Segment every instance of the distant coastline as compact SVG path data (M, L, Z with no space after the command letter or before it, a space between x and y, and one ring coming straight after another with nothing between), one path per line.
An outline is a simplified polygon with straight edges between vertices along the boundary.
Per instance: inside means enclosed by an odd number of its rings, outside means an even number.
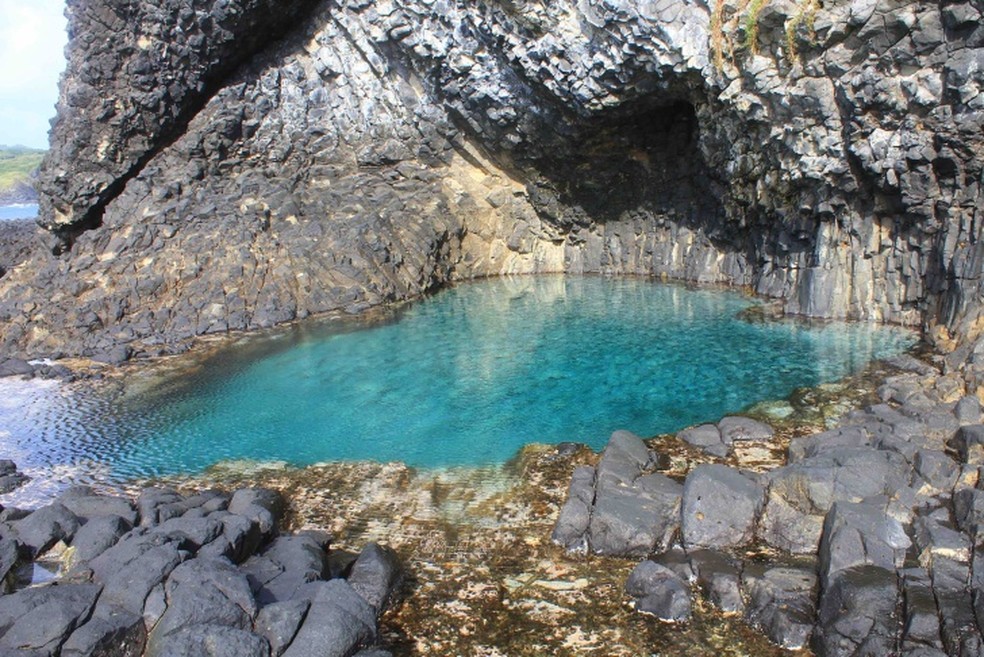
M38 197L34 187L37 174L37 170L44 155L44 151L15 146L14 147L0 146L0 206L37 205Z

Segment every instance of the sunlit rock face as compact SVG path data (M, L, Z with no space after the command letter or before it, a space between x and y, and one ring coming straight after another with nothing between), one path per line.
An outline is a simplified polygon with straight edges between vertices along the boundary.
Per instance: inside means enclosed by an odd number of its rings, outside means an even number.
M41 182L43 223L54 239L30 261L0 278L0 344L11 355L161 353L197 334L263 327L335 309L352 312L426 292L450 281L506 273L567 272L633 273L741 285L782 300L789 313L927 325L933 335L969 345L980 332L984 248L981 241L984 33L977 4L880 0L850 3L768 2L753 15L733 2L510 1L463 3L428 0L275 3L253 0L152 3L70 2L69 63Z

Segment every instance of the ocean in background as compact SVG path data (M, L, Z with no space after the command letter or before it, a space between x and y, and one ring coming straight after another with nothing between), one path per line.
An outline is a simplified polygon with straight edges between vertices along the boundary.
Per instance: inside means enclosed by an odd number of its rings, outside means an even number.
M16 204L7 206L0 206L0 221L23 219L35 219L38 215L38 204Z

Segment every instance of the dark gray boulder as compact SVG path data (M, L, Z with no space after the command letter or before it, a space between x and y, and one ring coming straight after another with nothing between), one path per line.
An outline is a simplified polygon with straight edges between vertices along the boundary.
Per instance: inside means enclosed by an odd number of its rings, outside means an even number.
M376 612L377 616L383 612L387 605L391 595L402 579L402 568L395 552L390 548L370 542L362 551L352 567L346 580L354 590L364 598Z
M639 476L627 482L613 478L603 479L599 475L594 506L589 525L589 544L594 553L615 556L644 556L671 546L679 528L679 507L683 487L675 481L659 473Z
M710 424L705 424L686 429L678 433L676 437L680 440L700 449L711 455L723 458L729 454L730 446L725 444L720 431L716 425Z
M774 435L774 431L769 425L753 419L739 416L728 416L719 421L717 426L724 444L729 446L736 442L743 441L770 441Z
M93 580L104 585L103 598L135 614L143 614L145 602L152 589L163 582L175 567L183 561L183 555L179 552L177 544L163 536L143 533L144 530L134 530L125 536L114 546L105 551L90 562L89 566L93 573Z
M773 642L787 649L797 650L808 645L813 629L816 608L817 580L814 568L794 566L779 566L771 567L760 564L746 564L742 574L742 586L747 598L745 618L750 624L761 629Z
M821 581L826 589L839 571L865 565L873 565L893 572L902 566L911 543L903 525L886 513L885 504L841 502L836 502L826 516L819 552Z
M148 653L160 652L158 646L166 644L166 637L183 629L203 624L250 630L257 610L245 575L227 560L197 558L185 562L175 568L165 584L167 607L148 637Z
M73 632L61 649L61 657L140 657L144 652L147 636L145 624L141 616L110 604L97 604L89 620Z
M373 643L376 637L376 615L371 606L342 579L308 583L299 593L299 597L311 601L305 620L282 657L348 657Z
M871 437L867 430L862 426L853 425L810 435L791 438L788 450L788 461L791 463L821 454L828 451L843 447L865 447L870 445Z
M101 587L93 584L60 584L26 589L0 598L0 649L29 651L56 652L73 631L87 621L99 596Z
M890 655L898 653L897 635L899 630L898 603L898 582L895 572L875 566L868 565L838 572L824 588L820 599L817 629L813 635L812 647L818 655L826 657L853 657L857 655Z
M953 554L943 550L927 549L920 556L921 563L925 564L929 573L938 607L940 623L940 633L944 648L948 654L964 656L984 654L984 647L974 608L974 592L967 585L973 581L971 565L965 549Z
M25 360L18 358L5 358L0 361L0 378L14 376L22 376L31 377L34 373L34 366Z
M185 562L173 569L164 586L167 603L166 610L150 634L149 642L152 646L156 645L166 636L183 628L198 624L221 625L243 629L251 629L257 609L245 575L229 561L224 559L205 559L197 558Z
M980 401L975 396L970 395L960 398L954 407L953 413L958 422L962 425L980 424L982 420L982 409Z
M18 471L15 463L8 459L0 459L0 494L6 494L18 488L29 481L30 477ZM0 371L0 379L4 375ZM1 370L3 365L0 365Z
M629 576L625 586L626 592L635 599L635 609L640 612L652 615L661 620L669 622L683 622L689 620L692 612L691 593L688 584L669 568L650 560L646 560L638 564Z
M136 503L140 518L140 526L147 527L157 525L170 518L179 516L187 509L181 508L179 512L176 506L182 504L183 498L178 492L170 489L149 487L141 490Z
M223 523L216 519L201 517L186 517L182 516L169 519L154 527L151 531L156 534L160 534L177 543L180 549L195 552L200 548L216 539L223 533L224 527Z
M264 537L258 524L242 516L230 513L223 510L217 510L208 514L207 518L221 523L221 535L204 545L198 552L199 556L216 557L225 557L236 563L241 563L255 553L263 543Z
M586 534L588 529L595 493L595 468L591 466L578 466L574 470L568 492L566 501L560 512L558 519L551 536L552 541L565 548L569 553L586 554L588 547Z
M0 537L0 594L7 593L7 578L18 562L19 557L19 553L16 542L12 539Z
M59 495L58 502L62 504L81 520L86 521L101 517L114 516L122 518L133 527L138 523L138 513L133 504L127 499L120 497L96 494L91 488L83 486L73 486Z
M900 454L865 447L857 448L839 447L769 472L763 478L768 490L765 506L760 521L759 536L770 545L788 552L803 554L814 553L818 547L826 514L836 501L858 502L864 499L883 495L892 499L900 491L908 487L913 475L913 469L908 460Z
M257 615L254 629L256 633L266 638L270 646L271 657L279 657L285 651L292 641L305 618L310 604L309 600L291 600L280 602L272 603L262 608Z
M588 544L595 553L616 556L643 556L668 548L679 528L679 507L682 488L680 484L661 474L645 474L652 461L652 456L641 439L628 432L620 431L613 434L603 453L595 473L595 497L588 528Z
M258 525L262 534L267 535L271 534L282 518L286 507L282 496L277 492L265 489L255 488L236 490L228 504L228 512L245 517Z
M741 576L738 562L724 553L712 550L695 550L690 553L691 564L696 576L696 580L701 592L709 602L724 612L743 612L745 607L741 592Z
M243 565L243 570L249 578L250 584L260 605L265 605L272 602L292 599L300 587L307 583L322 579L327 572L325 541L309 533L290 536L279 536L261 554L250 558Z
M902 618L903 624L901 637L903 653L908 649L915 649L922 646L942 649L939 612L928 572L923 567L900 570L902 581L903 614Z
M938 494L951 492L956 483L960 470L959 465L945 453L939 450L921 449L915 453L913 461L916 472L924 482L933 488L933 492Z
M159 643L149 645L144 657L269 657L270 649L266 639L246 630L222 625L199 624L189 626L165 636Z
M90 520L77 531L70 546L75 550L72 558L73 564L82 564L87 563L117 543L121 537L132 529L132 525L125 519L116 515L98 516Z
M756 480L732 468L721 465L700 465L693 469L687 477L683 488L681 512L681 526L684 546L688 549L705 547L710 548L737 547L749 543L754 537L756 523L764 501L765 490Z
M70 542L79 527L79 521L67 508L57 502L38 509L21 519L10 523L21 551L27 558L33 558L45 552L60 541Z

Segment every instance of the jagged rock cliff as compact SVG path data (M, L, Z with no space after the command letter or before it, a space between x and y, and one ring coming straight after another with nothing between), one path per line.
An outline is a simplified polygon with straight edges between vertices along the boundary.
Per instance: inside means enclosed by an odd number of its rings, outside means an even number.
M155 3L70 0L70 63L41 180L42 224L53 233L48 250L0 279L0 340L6 353L92 354L125 343L136 352L156 353L197 334L261 327L332 310L354 311L423 293L451 280L516 272L639 273L694 281L735 283L783 300L789 313L924 324L934 337L968 346L981 333L984 124L984 32L980 2L889 0L766 2L600 0L453 2L446 0L321 1L209 0Z

